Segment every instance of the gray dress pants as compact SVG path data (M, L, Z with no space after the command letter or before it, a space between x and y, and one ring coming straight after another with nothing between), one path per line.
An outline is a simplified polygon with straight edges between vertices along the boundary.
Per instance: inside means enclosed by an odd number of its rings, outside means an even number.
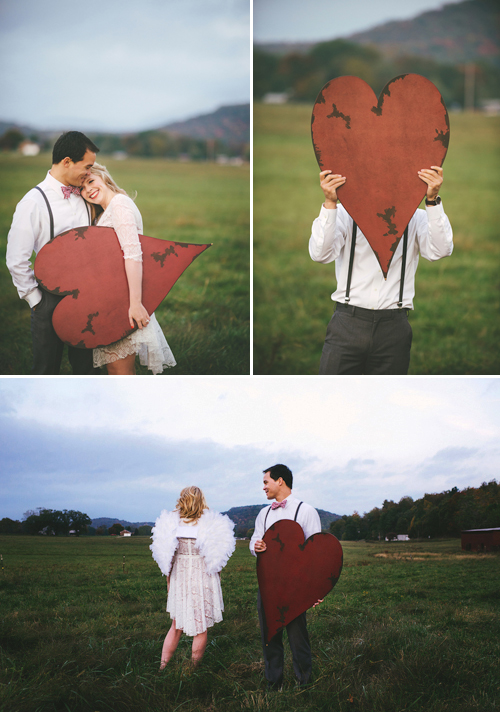
M312 669L312 661L310 645L306 622L306 614L305 612L287 624L286 629L289 643L292 654L294 672L300 684L305 685L310 681ZM267 644L265 634L266 628L264 611L259 590L258 597L258 611L263 651L265 663L265 676L271 688L278 689L283 683L284 656L283 631L278 632Z
M320 363L320 375L406 375L408 371L412 338L412 329L405 309L383 310L371 310L339 303L328 326Z
M35 375L59 375L64 345L55 332L52 323L52 315L55 308L62 298L46 291L42 291L42 300L31 311L31 327L33 350L33 365L31 373ZM93 354L92 349L81 349L73 347L68 347L68 356L74 375L97 375L101 370L93 368Z

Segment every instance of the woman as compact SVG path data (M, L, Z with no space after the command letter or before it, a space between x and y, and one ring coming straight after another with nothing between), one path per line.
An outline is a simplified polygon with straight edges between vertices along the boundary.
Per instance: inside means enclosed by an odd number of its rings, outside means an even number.
M139 237L143 230L142 217L134 202L123 190L118 187L104 166L95 163L91 169L91 174L85 182L80 194L90 205L94 224L115 229L124 255L125 268L129 289L129 306L128 315L131 328L137 323L138 329L128 336L107 346L93 349L94 367L99 367L106 364L109 375L135 375L135 356L139 354L140 362L155 374L160 373L167 367L174 367L176 362L154 314L149 315L142 303L142 252Z
M225 515L209 511L202 491L196 485L182 489L174 512L164 510L156 521L152 534L153 543L150 547L153 557L167 579L168 599L166 609L172 620L172 624L163 644L160 670L164 669L177 647L183 632L192 637L192 662L195 666L202 659L207 643L207 628L222 620L223 602L219 573L226 564L235 548L234 523Z

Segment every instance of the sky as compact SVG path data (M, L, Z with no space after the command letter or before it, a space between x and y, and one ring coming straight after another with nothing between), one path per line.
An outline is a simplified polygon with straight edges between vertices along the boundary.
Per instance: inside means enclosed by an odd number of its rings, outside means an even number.
M126 131L145 130L213 111L221 106L248 103L250 94L250 0L102 0L95 4L69 3L58 0L2 0L0 7L0 120L13 121L40 129Z
M267 503L262 488L262 470L280 462L289 466L294 474L294 495L317 507L340 515L366 512L388 499L398 501L405 495L417 499L428 493L472 486L497 478L500 446L500 378L271 378L261 377L93 379L85 378L0 378L0 443L2 459L0 518L22 519L24 512L39 507L82 510L93 519L105 516L133 522L154 521L163 509L173 509L181 488L195 483L204 490L210 508L224 512L232 507Z
M327 40L342 37L372 28L390 21L411 19L427 11L439 9L446 4L454 4L440 0L348 0L307 0L254 0L254 14L253 33L255 42L293 41L302 42Z

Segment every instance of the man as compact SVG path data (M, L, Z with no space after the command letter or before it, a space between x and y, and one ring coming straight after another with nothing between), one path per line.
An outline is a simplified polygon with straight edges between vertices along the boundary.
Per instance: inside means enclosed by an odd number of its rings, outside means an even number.
M338 304L328 327L320 364L320 375L355 374L406 375L409 367L412 332L408 319L408 310L412 309L419 253L425 258L432 261L451 255L453 248L453 235L449 221L444 212L439 192L443 179L442 167L433 166L418 172L419 178L427 184L426 209L416 211L409 223L407 253L403 268L403 252L404 242L402 238L393 257L386 281L373 251L365 237L358 228L353 259L351 253L353 221L341 204L337 205L337 189L347 181L345 177L324 169L320 174L320 184L326 198L318 218L314 221L309 246L309 254L314 261L326 264L335 261L337 289L331 298Z
M256 519L254 533L250 542L250 551L255 556L266 551L266 545L262 538L271 525L282 519L295 520L302 527L305 539L322 530L319 515L313 507L293 497L292 493L293 476L289 468L281 463L264 470L263 488L268 500L275 500L270 506L262 509ZM304 686L309 683L312 669L311 651L306 623L306 613L304 612L288 624L286 628L293 659L293 668L300 685ZM258 600L258 610L265 664L265 675L270 689L280 689L283 683L284 651L281 630L266 644L264 611L259 591Z
M59 373L64 343L59 339L52 326L52 313L61 298L39 289L30 261L33 252L37 253L52 238L70 229L91 224L90 214L79 190L88 176L99 149L82 132L70 131L60 136L53 148L52 167L48 172L45 180L26 194L17 206L8 238L7 253L7 264L20 298L25 299L31 308L31 326L33 349L33 375L55 375ZM68 355L74 375L94 374L91 350L69 347Z

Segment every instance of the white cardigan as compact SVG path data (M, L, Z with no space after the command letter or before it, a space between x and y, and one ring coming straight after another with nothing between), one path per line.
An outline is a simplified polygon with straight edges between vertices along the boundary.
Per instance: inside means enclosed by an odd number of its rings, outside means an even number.
M235 525L227 516L206 509L197 522L197 537L196 541L200 554L204 558L207 574L213 574L221 571L229 559L235 548L235 539L233 531ZM178 510L172 511L163 510L161 514L157 519L152 530L152 537L153 542L150 546L154 560L158 563L163 575L169 575L172 565L175 552L178 546L178 541L176 533L180 520Z

